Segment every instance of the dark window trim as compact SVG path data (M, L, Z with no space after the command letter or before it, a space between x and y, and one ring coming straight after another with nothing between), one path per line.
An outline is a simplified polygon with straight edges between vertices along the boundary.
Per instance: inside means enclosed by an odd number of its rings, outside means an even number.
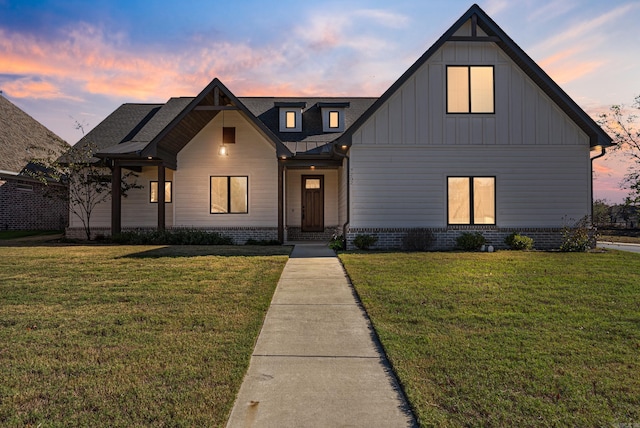
M247 175L221 176L212 175L210 178L209 206L211 215L226 215L249 214L249 180ZM227 178L227 212L211 212L212 195L211 188L211 178ZM231 178L246 178L247 187L246 192L247 202L246 211L242 212L231 212Z
M495 115L496 103L495 66L482 64L478 65L454 65L446 65L445 74L445 88L446 110L446 114L455 115ZM493 110L490 112L472 112L471 109L472 102L471 97L471 76L470 69L473 67L488 67L492 69ZM448 69L451 68L467 68L468 70L468 110L467 112L449 112L448 79Z
M461 176L463 175L453 175L447 177L446 187L447 191L446 198L446 217L448 226L466 226L470 225L475 226L493 226L497 225L497 177L489 175ZM449 178L465 178L469 179L470 217L469 223L449 223ZM474 178L493 178L494 182L494 223L482 223L478 224L474 223L474 199L473 184Z
M173 197L173 190L172 181L166 179L165 183L169 183L170 184L169 195L169 199L168 201L165 194L165 203L172 203ZM158 203L158 201L153 201L151 197L152 197L152 183L158 183L158 181L156 180L152 180L150 181L149 190L149 203ZM159 188L158 191L159 193Z

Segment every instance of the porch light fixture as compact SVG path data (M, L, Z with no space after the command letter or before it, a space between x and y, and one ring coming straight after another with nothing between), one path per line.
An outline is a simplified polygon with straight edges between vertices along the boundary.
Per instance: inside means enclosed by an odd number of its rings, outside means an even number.
M344 150L348 149L347 148L347 145L343 145L340 147Z
M313 165L311 165L310 168L311 170L315 170L315 166Z
M224 132L225 128L224 117L225 114L223 109L222 112L222 133L221 144L218 151L218 155L221 156L228 156L228 152L226 147L225 145Z

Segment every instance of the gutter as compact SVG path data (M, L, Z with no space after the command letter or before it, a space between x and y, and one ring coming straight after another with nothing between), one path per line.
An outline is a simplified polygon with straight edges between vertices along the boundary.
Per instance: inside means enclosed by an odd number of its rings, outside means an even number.
M600 154L590 158L591 164L590 174L591 176L591 223L593 226L593 213L594 215L593 208L594 199L593 184L593 161L604 156L606 154L606 150L604 146L599 146L601 150ZM598 147L598 146L594 147L594 148Z

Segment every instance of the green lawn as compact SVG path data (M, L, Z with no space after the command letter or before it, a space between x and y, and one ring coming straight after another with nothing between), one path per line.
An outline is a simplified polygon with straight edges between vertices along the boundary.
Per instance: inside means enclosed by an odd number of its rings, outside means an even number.
M640 255L620 252L588 253L502 252L494 253L426 253L344 254L340 255L422 426L519 426L611 426L615 423L640 423Z
M94 246L0 246L0 426L224 426L248 365L253 346L289 251L288 247L190 247Z

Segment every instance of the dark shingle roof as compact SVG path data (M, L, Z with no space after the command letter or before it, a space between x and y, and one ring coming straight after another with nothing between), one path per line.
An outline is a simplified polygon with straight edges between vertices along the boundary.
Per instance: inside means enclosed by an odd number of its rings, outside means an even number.
M129 141L142 130L145 126L154 116L162 108L163 104L123 104L83 137L74 147L83 147L86 145L91 145L93 149L98 151Z
M269 97L239 97L240 101L260 120L294 153L307 152L317 153L323 151L317 149L333 141L340 136L342 132L327 133L323 132L323 126L320 108L318 104L322 106L336 106L345 107L345 129L347 129L375 102L377 98L292 97L281 98ZM302 114L302 132L280 132L279 125L279 107L291 105L296 106L305 104Z
M59 155L65 150L66 144L62 139L1 95L0 96L0 170L18 173L24 169L31 159L46 156L50 151L52 155Z

